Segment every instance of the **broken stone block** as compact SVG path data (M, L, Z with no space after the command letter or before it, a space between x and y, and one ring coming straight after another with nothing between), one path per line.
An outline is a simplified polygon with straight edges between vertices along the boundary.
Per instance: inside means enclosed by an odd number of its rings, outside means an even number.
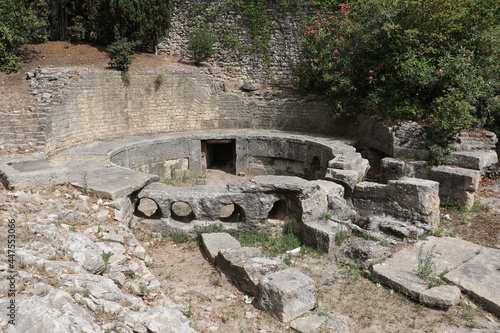
M344 186L345 190L348 195L352 194L357 183L358 183L363 179L359 177L358 171L354 170L347 170L328 168L326 174L325 179L333 181L340 184L340 185Z
M322 192L318 191L306 196L301 196L299 197L301 208L302 213L301 220L305 222L318 220L328 209L328 200L326 194Z
M348 204L344 197L344 187L336 183L331 181L321 180L317 180L312 183L318 184L322 192L323 192L327 195L328 205L328 212L331 213L331 219L336 222L344 222L352 219L356 214L351 205Z
M447 309L448 308L458 303L461 293L459 288L455 286L446 285L442 285L421 292L419 296L419 302L427 306Z
M202 245L204 249L207 256L211 263L215 263L216 258L220 250L229 250L241 248L240 243L233 237L227 233L205 233L201 235Z
M348 264L352 264L366 269L374 262L382 260L391 254L391 252L389 248L380 244L380 242L371 240L367 240L359 238L354 238L352 241L345 245L343 245L341 249L335 253L335 259L340 262Z
M328 252L336 245L337 236L343 232L347 234L350 233L347 227L345 227L338 223L328 220L321 220L319 221L309 222L305 222L301 224L301 236L303 240L306 245L314 248L321 251Z
M316 297L314 281L308 276L296 269L289 268L263 277L260 282L260 306L276 318L284 322L288 322L302 315L315 307L316 301Z
M382 172L382 182L386 183L386 181L399 179L406 176L406 169L405 165L406 165L405 161L400 160L395 158L387 157L381 160L381 164L380 168Z
M407 210L411 213L415 213L419 215L419 220L430 225L432 229L436 228L439 221L439 206L440 202L439 197L439 183L429 180L425 180L413 178L407 178L402 180L392 180L388 182L389 189L389 193L398 203L401 207Z
M259 296L259 285L260 281L264 276L275 273L275 272L287 269L288 267L282 260L278 259L274 259L262 257L256 257L248 260L242 268L242 272L236 276L237 281L235 282L240 286L242 290L253 296Z
M251 247L241 247L243 248L228 250L221 250L216 258L216 264L226 276L227 278L232 280L240 289L254 296L258 296L258 286L259 280L266 272L270 271L274 272L279 269L282 269L287 267L283 262L265 258L261 258L262 254L259 249Z

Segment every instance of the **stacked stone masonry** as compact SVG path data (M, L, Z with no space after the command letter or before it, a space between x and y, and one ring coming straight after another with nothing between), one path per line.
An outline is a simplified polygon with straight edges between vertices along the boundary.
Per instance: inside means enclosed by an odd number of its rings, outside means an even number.
M59 152L96 140L107 140L124 136L171 132L181 132L205 129L249 129L256 128L323 132L328 133L333 125L327 105L320 101L314 101L288 94L273 94L271 100L261 96L251 97L241 92L225 92L225 82L201 72L196 71L146 72L131 72L125 76L118 72L100 71L80 72L80 77L64 90L64 97L58 105L52 105L48 111L46 146L46 155L51 156Z
M158 51L187 60L189 59L187 50L188 34L201 27L200 21L204 22L217 38L215 45L217 52L210 62L223 69L224 74L233 77L277 84L289 84L294 77L294 71L300 56L300 45L299 41L303 30L302 26L305 19L311 18L318 8L312 1L300 4L300 8L277 1L268 1L268 9L267 14L272 24L271 38L269 42L269 64L254 40L249 22L241 5L234 4L226 0L193 1L175 0L171 27L166 38L158 46Z

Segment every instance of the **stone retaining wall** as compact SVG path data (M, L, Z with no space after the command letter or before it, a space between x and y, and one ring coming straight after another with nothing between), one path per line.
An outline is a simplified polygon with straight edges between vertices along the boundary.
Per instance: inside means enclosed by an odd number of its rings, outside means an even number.
M48 112L46 140L46 155L50 157L59 152L96 140L107 140L124 136L171 132L180 132L207 129L251 129L255 128L322 133L328 133L333 126L333 119L326 103L286 93L265 93L252 96L237 90L228 93L227 83L202 72L194 71L142 72L130 72L125 75L112 71L84 71L79 73L79 77L64 89L59 102L49 107ZM59 70L53 69L54 74Z

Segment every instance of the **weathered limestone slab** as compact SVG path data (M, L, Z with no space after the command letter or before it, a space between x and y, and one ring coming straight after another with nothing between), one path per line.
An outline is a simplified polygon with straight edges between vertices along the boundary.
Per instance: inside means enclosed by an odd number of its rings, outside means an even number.
M455 286L446 285L442 285L421 292L419 296L419 302L427 306L440 308L444 308L446 309L457 304L460 298L461 293L459 288Z
M278 259L274 259L262 257L255 257L250 259L249 259L243 267L244 272L237 277L239 285L243 287L241 288L248 293L253 296L259 296L259 285L260 281L263 277L273 273L287 269L288 267L282 260Z
M148 174L118 167L92 166L88 164L73 165L69 176L70 182L75 186L103 198L114 199L127 196L136 191L151 183L159 180L158 176Z
M298 196L298 200L300 204L300 208L302 213L300 217L302 222L316 221L321 218L324 213L328 211L328 198L325 192L319 191L314 192L307 196Z
M88 290L91 295L98 299L103 299L111 301L122 301L125 297L120 288L109 278L103 276L91 274L64 274L60 276L62 280L65 280L65 284L74 289L81 292Z
M464 291L481 303L498 317L500 314L500 250L491 248L483 248L480 253L470 260L464 263L445 275L443 279L457 285Z
M280 176L257 176L250 179L246 179L239 181L230 182L227 186L230 192L241 192L246 193L265 192L293 192L308 195L318 190L320 186L298 177Z
M296 331L302 333L313 333L318 332L318 329L326 322L327 318L326 316L321 316L314 314L309 315L305 315L294 320L290 323L290 327Z
M436 278L443 274L446 281L454 284L486 306L489 310L496 314L500 313L500 275L498 271L500 264L500 250L488 248L463 240L446 237L442 238L430 237L426 240L418 242L411 248L402 249L381 264L373 266L373 274L383 283L397 290L426 305L447 308L457 303L460 295L459 289L451 286L441 286L428 289L426 282L417 276L419 261L430 259L433 271L430 277Z
M144 312L131 312L126 316L125 321L126 325L134 328L133 332L164 333L193 333L196 331L189 326L189 321L185 316L181 314L179 310L165 307L156 307Z
M385 233L400 239L405 240L412 241L416 241L420 235L424 234L424 230L408 223L409 222L403 222L389 217L379 216L374 216L370 218L370 223L374 226L378 226L378 229ZM434 227L430 228L427 228L428 231L434 228Z
M257 248L251 247L242 247L237 249L221 250L216 258L216 264L221 270L227 278L232 280L244 291L253 295L257 295L255 281L250 278L246 272L245 267L250 259L262 256L262 252Z
M227 233L205 233L201 235L201 241L206 254L211 262L215 264L216 258L221 250L230 250L237 249L241 247L240 243L233 237Z
M462 168L465 168L477 170L482 170L487 167L498 162L498 158L497 153L493 150L486 151L468 151L452 152L449 159L450 159L449 163L456 165Z
M387 197L388 185L384 184L377 183L371 182L362 182L357 184L354 192L353 197L357 199L385 200L390 199Z
M498 139L495 133L489 131L483 130L476 131L472 130L468 131L463 131L456 136L455 141L451 144L451 148L455 151L472 151L479 150L477 151L491 150L495 150Z
M405 272L416 274L418 266L418 257L420 251L422 257L432 254L432 259L435 264L436 272L436 276L447 270L452 270L476 256L484 247L467 241L449 237L431 237L418 242L411 248L407 249L403 249L387 259L384 263Z
M276 318L284 322L288 322L302 315L308 311L314 308L316 301L316 296L314 282L311 278L298 270L293 268L289 268L266 276L261 279L260 284L260 306Z
M6 188L25 189L31 189L50 186L55 183L63 183L67 180L67 176L69 171L67 165L49 164L41 154L28 156L5 159L0 159L0 183L3 183Z
M416 275L393 267L385 263L381 263L373 266L373 275L382 283L410 297L410 298L418 300L420 293L428 289L426 282L420 278Z
M455 191L476 191L479 185L479 182L481 178L479 170L473 170L469 169L452 167L446 166L438 166L431 169L430 178L435 181L439 182L440 186L440 189L451 189Z

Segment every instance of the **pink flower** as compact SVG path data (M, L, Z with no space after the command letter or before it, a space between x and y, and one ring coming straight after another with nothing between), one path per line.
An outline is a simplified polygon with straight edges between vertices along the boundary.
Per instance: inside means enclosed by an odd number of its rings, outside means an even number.
M374 78L371 76L368 77L370 80Z
M443 70L441 69L439 69L439 73L443 73Z
M336 49L332 52L334 55L339 53L340 52Z
M374 72L373 70L369 70L368 73L370 73L370 74Z

